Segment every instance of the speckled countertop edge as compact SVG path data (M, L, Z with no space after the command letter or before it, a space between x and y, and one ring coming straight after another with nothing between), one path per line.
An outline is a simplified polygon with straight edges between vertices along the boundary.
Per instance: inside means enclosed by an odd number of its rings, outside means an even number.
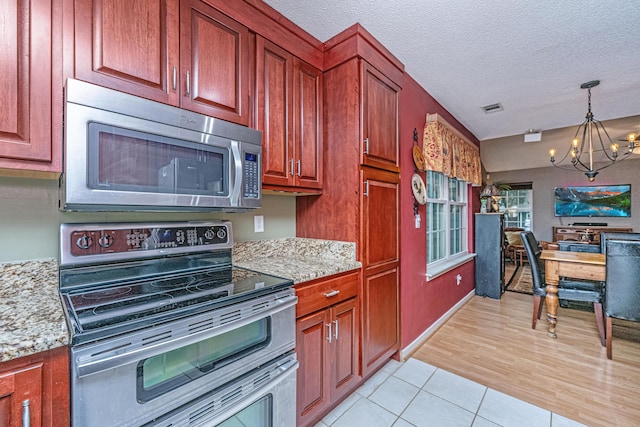
M361 268L362 264L356 260L356 248L355 243L302 238L285 238L260 241L236 242L233 251L233 262L236 266L291 279L296 284L320 278Z
M53 259L9 263L0 263L0 362L6 361L67 345L70 341L58 287L58 261ZM291 279L297 284L316 279L361 268L361 263L355 260L356 247L355 243L301 238L286 238L260 241L236 242L233 251L233 262L236 266Z
M58 290L58 262L54 259L40 260L0 264L0 362L52 349L69 344L69 335Z

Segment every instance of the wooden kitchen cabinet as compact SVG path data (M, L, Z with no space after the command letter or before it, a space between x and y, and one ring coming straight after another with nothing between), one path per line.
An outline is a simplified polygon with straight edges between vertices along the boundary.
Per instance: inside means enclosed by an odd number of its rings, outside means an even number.
M357 260L362 262L362 281L360 290L361 376L367 377L380 368L400 347L399 322L399 184L397 122L398 124L397 99L403 79L403 65L357 23L326 43L324 83L325 162L324 179L322 196L298 198L296 204L296 236L302 237L356 242ZM368 154L364 143L368 136L369 140Z
M282 48L258 35L256 39L256 76L257 128L263 132L263 183L265 189L317 193L322 187L322 72L301 60Z
M13 0L0 2L0 49L4 58L0 63L0 79L2 83L0 94L0 171L2 175L30 176L50 178L56 177L61 170L62 94L57 85L61 88L62 58L61 52L62 40L62 10L53 0ZM28 174L22 171L36 171Z
M392 171L399 172L398 142L398 103L399 87L388 78L365 61L360 60L361 69L362 99L361 113L362 117L363 133L362 137L364 142L362 160L362 164Z
M200 0L154 0L132 3L126 0L95 0L75 2L75 78L237 123L249 126L250 67L249 63L251 44L248 28L242 25Z
M362 318L363 340L362 368L364 377L387 361L399 348L400 343L399 314L399 208L399 174L364 167L362 173L365 191L362 203L363 215L363 251L364 279L362 297Z
M299 426L310 425L320 417L326 409L353 389L361 378L359 374L359 305L358 301L359 273L351 273L326 280L320 280L295 286L298 296L296 350L300 365L297 372L297 410Z
M70 420L68 350L65 346L52 350L0 363L0 425L4 427L18 427L26 425L27 418L31 427L55 427L69 425Z

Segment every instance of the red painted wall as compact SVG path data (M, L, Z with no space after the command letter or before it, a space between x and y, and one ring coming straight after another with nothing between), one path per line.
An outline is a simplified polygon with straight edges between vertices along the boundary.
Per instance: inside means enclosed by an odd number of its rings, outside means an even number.
M422 137L427 114L438 113L472 141L479 145L478 140L468 131L414 80L405 73L400 99L400 116L399 125L401 172L402 182L400 194L401 240L401 348L408 346L421 334L474 288L474 264L473 260L428 282L426 278L426 206L420 206L421 223L419 229L415 228L413 205L413 197L410 183L414 170L412 153L414 127L418 132L419 142L422 146ZM470 251L473 251L473 211L479 211L479 203L472 203L469 214ZM479 188L473 188L469 195L471 201L479 200ZM456 285L456 274L462 274L461 286ZM425 173L420 174L425 180Z

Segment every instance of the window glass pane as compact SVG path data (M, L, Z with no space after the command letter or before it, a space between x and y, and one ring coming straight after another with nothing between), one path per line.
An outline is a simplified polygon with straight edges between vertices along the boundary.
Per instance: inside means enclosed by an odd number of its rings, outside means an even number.
M428 258L428 263L436 261L445 257L446 255L446 235L445 224L446 220L444 214L445 205L440 203L429 203L427 206L427 238L428 246L427 250Z
M442 194L443 174L441 173L431 171L427 171L427 198L432 199L442 199Z
M532 198L532 189L524 189L522 190L507 190L502 192L502 197L499 199L500 211L505 213L505 227L516 227L523 228L530 231L532 223L532 213L533 209Z

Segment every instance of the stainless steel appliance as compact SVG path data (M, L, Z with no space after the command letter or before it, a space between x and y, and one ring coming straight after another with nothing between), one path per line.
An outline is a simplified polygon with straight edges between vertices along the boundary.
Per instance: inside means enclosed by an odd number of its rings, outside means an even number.
M261 206L261 132L253 129L69 78L66 85L64 170L60 182L60 209L73 211L158 210L190 211L205 210L243 211Z
M72 422L74 426L139 426L143 425L226 426L242 419L255 426L295 426L295 374L298 364L295 353L295 306L297 299L290 280L233 267L231 262L232 230L230 222L198 222L141 224L62 224L61 229L60 290L72 336L71 355L71 392Z

